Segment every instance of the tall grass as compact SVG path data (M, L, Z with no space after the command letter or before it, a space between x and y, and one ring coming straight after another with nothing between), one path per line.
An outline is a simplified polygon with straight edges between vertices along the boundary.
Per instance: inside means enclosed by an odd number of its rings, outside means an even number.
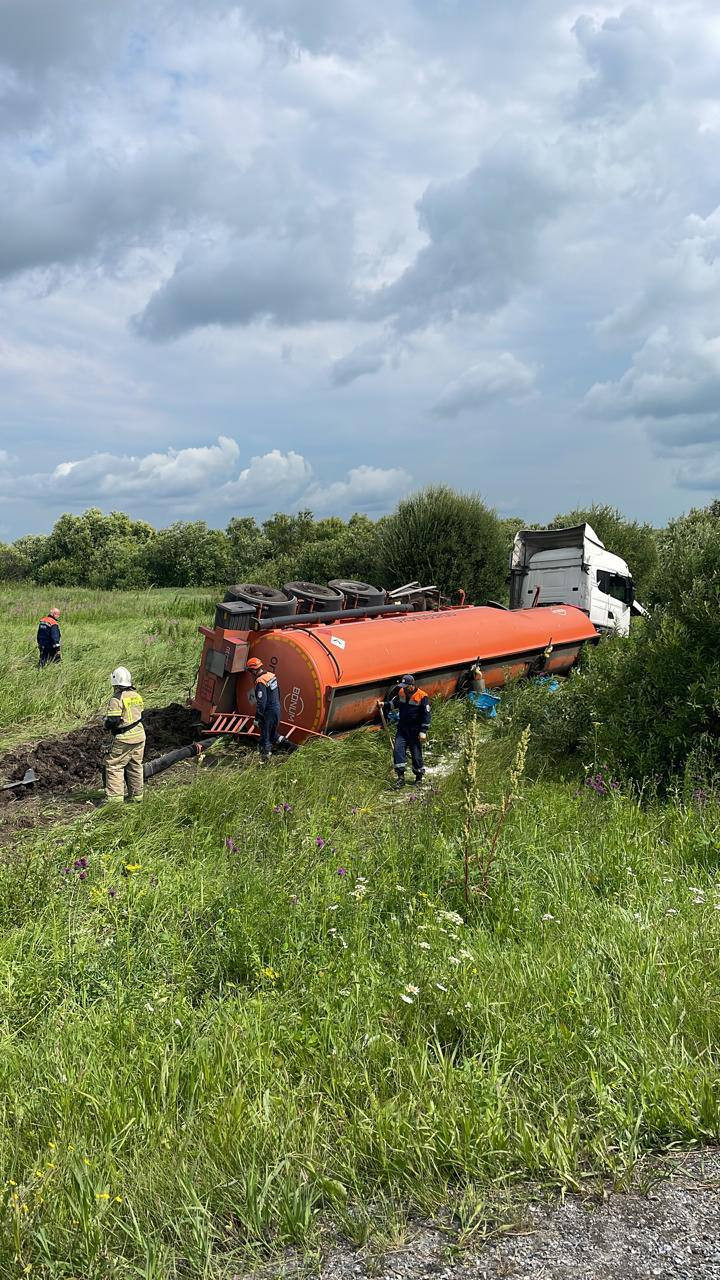
M556 783L519 783L487 894L464 910L459 835L464 800L460 776L452 775L407 802L388 796L385 744L377 734L306 747L280 767L199 771L193 786L149 788L142 806L100 813L36 839L0 865L0 1152L3 1174L0 1276L99 1277L231 1276L254 1255L316 1244L324 1223L359 1241L392 1214L454 1204L460 1219L492 1183L531 1177L572 1187L600 1173L622 1179L647 1148L717 1137L720 1130L718 980L720 894L715 884L720 816L715 808L676 804L644 810L620 793L604 797ZM506 777L488 744L478 752L478 790L490 804L503 794ZM450 744L461 730L461 708L445 707L437 721L438 737Z
M115 665L127 665L149 703L159 704L188 692L199 660L198 623L212 620L213 596L190 591L156 590L135 593L105 592L66 588L53 591L51 598L42 589L0 589L0 749L84 722L101 708L109 693L108 677ZM37 671L36 631L39 620L55 604L62 610L63 663Z

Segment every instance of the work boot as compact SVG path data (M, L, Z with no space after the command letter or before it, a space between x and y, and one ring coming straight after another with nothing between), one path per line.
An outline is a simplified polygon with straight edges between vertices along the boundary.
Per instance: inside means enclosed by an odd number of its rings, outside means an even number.
M415 773L414 778L415 784L419 786L423 784L424 776L424 772L419 773Z
M405 778L404 773L398 771L396 774L396 781L392 784L393 790L401 790L405 785Z
M270 761L272 753L269 751L261 752L261 760L263 763L267 763Z

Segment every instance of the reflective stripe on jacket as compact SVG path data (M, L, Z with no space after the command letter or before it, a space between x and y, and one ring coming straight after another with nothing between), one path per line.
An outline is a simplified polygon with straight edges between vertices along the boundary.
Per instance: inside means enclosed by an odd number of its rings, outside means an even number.
M134 688L121 690L120 695L114 695L109 701L106 713L106 719L111 722L111 731L122 736L123 741L129 745L145 741L145 730L141 720L144 707L143 699Z

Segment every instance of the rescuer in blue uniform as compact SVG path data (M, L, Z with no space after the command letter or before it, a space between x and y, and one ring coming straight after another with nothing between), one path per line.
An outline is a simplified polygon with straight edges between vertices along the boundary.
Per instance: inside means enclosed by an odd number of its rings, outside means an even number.
M54 607L39 623L37 634L37 642L39 653L39 667L43 667L49 663L57 663L61 661L61 635L58 621L60 617L60 611Z
M248 660L247 667L255 679L255 696L256 706L255 719L260 731L260 752L264 761L270 760L273 747L277 740L281 709L278 681L274 674L265 670L260 659L253 657Z
M397 778L396 787L405 786L405 773L407 754L409 749L416 784L422 784L425 771L422 745L426 740L431 718L431 709L428 694L418 687L413 675L404 675L401 680L396 693L386 698L383 709L386 716L393 711L398 712L398 722L394 745L393 760Z

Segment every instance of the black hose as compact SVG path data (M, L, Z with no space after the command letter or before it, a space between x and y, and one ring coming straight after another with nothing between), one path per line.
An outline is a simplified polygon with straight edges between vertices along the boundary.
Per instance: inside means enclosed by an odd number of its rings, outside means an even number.
M201 754L205 750L216 742L217 738L209 738L169 752L143 765L143 774L145 780L163 772L177 763Z
M292 626L301 626L312 623L317 624L325 624L335 621L353 618L371 618L388 614L408 613L412 611L407 605L396 603L326 612L319 612L254 619L250 623L252 629L261 631Z

